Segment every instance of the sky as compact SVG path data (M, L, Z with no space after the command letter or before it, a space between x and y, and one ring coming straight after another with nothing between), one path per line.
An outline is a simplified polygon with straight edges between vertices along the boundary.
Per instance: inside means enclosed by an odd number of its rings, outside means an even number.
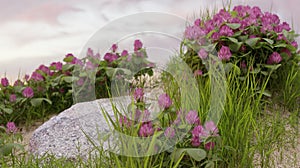
M107 25L113 26L112 22L116 23L117 19L141 12L162 12L172 14L183 18L190 18L199 14L201 10L217 8L220 9L223 4L228 4L227 0L142 0L91 0L87 1L71 0L66 1L56 0L0 0L0 78L6 76L11 81L15 80L18 76L22 77L26 74L29 74L41 64L49 65L52 61L61 61L67 53L71 53L79 57L84 47L86 47L97 32ZM294 26L295 31L299 33L300 23L300 11L298 7L300 4L300 0L232 0L233 5L238 4L244 4L260 6L263 11L271 11L278 14L281 20L286 21ZM115 33L111 30L102 41L108 43L111 35L112 37ZM143 25L152 24L149 22L144 22L137 21ZM165 21L165 25L171 25L171 21ZM124 28L120 28L115 31L120 31ZM127 24L128 27L135 24ZM102 55L105 54L100 51Z

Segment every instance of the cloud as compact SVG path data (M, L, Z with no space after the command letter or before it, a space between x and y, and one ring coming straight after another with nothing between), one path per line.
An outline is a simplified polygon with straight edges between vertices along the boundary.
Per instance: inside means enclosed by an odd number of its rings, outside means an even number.
M48 64L52 61L62 60L65 54L69 52L79 54L81 50L89 39L99 29L112 21L122 17L140 12L147 11L165 12L183 17L192 19L200 16L200 10L219 8L222 7L222 0L188 0L184 1L180 0L94 0L87 1L73 0L64 1L58 0L45 1L43 0L28 0L24 1L10 0L0 0L0 15L0 74L6 71L8 75L14 76L18 75L19 67L26 72L31 69L37 67L39 63L43 63ZM298 8L299 4L298 0L288 0L284 1L272 0L259 1L261 0L240 0L232 2L235 4L246 4L259 6L265 11L270 10L273 3L272 10L280 15L282 20L287 20L290 24L293 18L295 30L299 30L300 17ZM106 34L108 35L103 39L104 43L110 42L110 34ZM13 67L10 65L14 65L14 71L4 67ZM116 31L121 31L125 28L121 27ZM26 65L21 63L27 61ZM128 23L126 26L131 27ZM32 61L34 59L39 61Z
M30 22L44 22L52 24L59 24L58 20L56 19L62 14L68 12L80 12L81 10L77 8L75 8L69 5L67 5L56 3L46 1L48 2L46 3L35 6L30 9L26 9L22 14L17 17L17 19L24 20Z
M0 1L0 5L4 8L0 10L0 19L1 23L9 22L12 20L16 21L35 22L42 22L50 24L60 24L57 20L58 16L59 16L64 13L71 12L79 12L82 10L79 8L75 8L72 3L68 4L65 4L59 1L42 1L38 0L20 1L2 1L4 0Z

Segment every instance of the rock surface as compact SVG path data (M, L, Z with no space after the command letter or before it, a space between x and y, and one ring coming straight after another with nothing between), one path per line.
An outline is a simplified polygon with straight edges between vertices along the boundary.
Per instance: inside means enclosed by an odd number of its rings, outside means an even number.
M97 136L97 125L100 132L105 132L109 131L109 125L106 121L102 114L101 107L107 112L109 116L115 119L110 99L101 99L90 102L79 103L74 105L70 108L62 112L58 115L50 119L37 129L34 132L30 140L29 145L29 151L36 156L42 156L45 154L52 154L57 157L61 157L63 156L67 158L74 159L78 156L85 158L89 152L93 150L93 146L88 139L86 135L95 140ZM107 148L105 145L103 148Z
M102 138L106 135L113 132L113 127L111 123L106 121L108 115L115 123L116 120L112 106L112 102L117 110L123 114L131 100L130 96L125 96L123 97L116 97L112 99L101 99L89 102L85 102L76 104L62 112L58 115L53 117L34 131L29 142L29 152L38 157L48 154L52 154L56 157L65 157L73 160L77 158L78 156L84 159L88 157L90 152L97 153L94 146L90 141L91 140L98 146L107 151L109 145L112 146L117 139L113 139L112 135L109 139L109 141L102 142L100 146L99 137ZM159 111L157 103L155 100L162 91L153 89L150 93L145 93L146 100L144 100L152 105L148 109L155 112ZM155 113L153 112L153 117L155 117Z

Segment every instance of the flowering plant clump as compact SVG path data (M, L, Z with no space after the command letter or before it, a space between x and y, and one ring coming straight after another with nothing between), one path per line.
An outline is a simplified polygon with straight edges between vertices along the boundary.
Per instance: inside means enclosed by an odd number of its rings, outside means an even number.
M69 107L73 104L73 94L78 94L79 91L83 97L81 101L87 101L91 99L90 93L95 92L96 99L101 98L109 97L111 78L114 77L120 79L130 78L146 73L151 72L152 64L147 60L147 56L145 48L140 40L136 40L134 43L134 50L132 54L125 50L120 53L117 51L119 47L115 44L111 46L111 51L105 54L102 60L99 53L94 53L92 49L89 48L85 58L79 59L70 53L66 55L62 62L52 62L49 66L41 65L30 75L26 74L23 79L17 79L14 83L10 83L6 77L1 78L0 91L0 124L4 124L10 121L14 121L18 124L25 121L28 122L35 119L43 118L50 113L57 113L62 111ZM143 72L137 73L140 68ZM79 90L74 89L75 85ZM130 79L125 81L130 83Z
M212 164L222 160L217 157L217 149L220 142L219 130L213 121L208 121L202 124L197 111L191 110L185 114L182 109L177 109L175 104L177 103L176 100L171 98L168 93L162 93L156 98L157 104L160 110L159 114L153 119L156 113L149 106L148 98L141 87L136 87L132 93L132 103L129 104L127 113L119 116L119 127L116 128L120 131L131 136L137 136L143 138L152 138L154 137L160 139L155 144L153 150L160 154L159 149L161 149L164 143L169 142L174 143L174 149L170 151L161 151L173 157L174 157L175 162L179 161L181 166L193 165L196 166L202 166L208 164ZM185 155L184 159L180 159L181 154ZM182 136L182 132L185 132L183 138ZM126 146L128 144L121 144Z
M76 84L79 89L77 89L83 93L77 93L76 89L74 95L79 94L82 96L80 97L87 96L87 97L82 99L88 101L89 101L90 95L92 95L86 92L93 91L91 88L85 89L80 89L87 86L91 86L95 82L96 97L99 98L108 97L110 90L111 82L118 82L118 84L123 86L127 85L131 85L132 78L148 73L151 77L152 71L152 64L147 59L147 54L145 48L140 40L134 40L134 51L131 53L126 50L122 50L122 52L118 52L118 45L114 44L111 46L110 51L104 54L103 60L100 59L100 56L97 52L96 56L91 49L88 50L86 58L82 60L80 64L75 66L75 71L77 71L78 77ZM73 59L68 59L68 62L77 62ZM96 76L94 81L94 76Z
M20 150L24 151L24 147L20 144L16 143L22 141L22 136L19 132L19 130L15 124L14 122L7 122L6 127L2 126L0 126L0 159L4 159L4 161L6 160L9 155L17 153L16 152L16 150Z
M259 81L264 79L270 75L274 78L278 77L281 68L297 65L299 62L298 45L294 38L298 37L287 22L281 22L278 15L267 12L262 12L259 7L241 6L236 6L231 10L221 9L219 12L205 20L196 19L193 25L188 26L185 31L183 45L187 47L187 51L183 54L183 58L191 67L198 77L206 74L208 65L207 65L208 56L215 56L224 63L225 71L228 72L233 69L234 69L243 81L248 73L258 74L256 80Z
M6 129L7 133L15 133L19 130L18 129L15 124L14 122L8 122L6 126L7 130Z

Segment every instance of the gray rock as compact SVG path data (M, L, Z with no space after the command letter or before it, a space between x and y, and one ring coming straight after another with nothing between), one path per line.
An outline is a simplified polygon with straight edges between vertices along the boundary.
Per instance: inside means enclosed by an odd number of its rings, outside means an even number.
M90 152L94 150L94 146L92 144L90 140L99 145L97 142L98 132L103 132L101 133L109 132L111 124L108 124L103 116L103 111L106 111L109 116L115 121L114 113L111 104L110 99L101 99L90 102L79 103L74 105L70 108L62 112L58 115L52 118L34 131L29 143L29 151L36 156L42 156L45 154L51 154L57 157L61 157L63 156L70 159L74 159L78 156L86 158ZM103 144L102 148L107 149L107 144ZM87 136L92 139L89 140Z
M122 97L116 97L112 99L101 99L90 102L86 102L75 104L70 108L53 117L34 131L29 143L29 152L38 157L48 154L54 155L56 157L65 157L73 160L77 158L78 156L86 160L90 153L92 154L97 154L97 150L95 150L95 145L103 150L107 150L109 146L111 148L119 141L115 136L113 127L111 123L107 121L108 115L116 123L116 120L112 106L112 102L118 111L124 115L126 113L128 104L130 104L131 100L130 96L124 96ZM157 103L155 100L161 91L153 89L150 93L146 93L146 101L151 104L150 109L153 113L151 118L155 118L157 114L153 111L159 112ZM109 137L108 140L102 141L98 140L104 137ZM113 136L105 136L109 134ZM114 149L114 151L118 151L118 149Z

